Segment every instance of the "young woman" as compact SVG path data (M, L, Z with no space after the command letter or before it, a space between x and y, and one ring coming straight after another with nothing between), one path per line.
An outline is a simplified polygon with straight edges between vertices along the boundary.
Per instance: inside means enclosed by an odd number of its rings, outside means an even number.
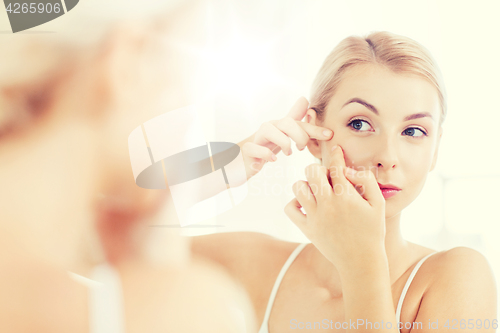
M143 332L239 332L253 328L250 302L230 277L205 262L181 259L182 245L175 237L165 238L173 244L154 254L162 260L153 261L147 250L149 225L157 215L163 199L136 186L131 176L127 140L131 130L152 117L188 103L182 82L192 62L176 50L164 44L165 37L178 37L187 42L199 38L185 32L200 32L194 28L205 8L193 3L175 9L167 8L153 14L140 12L150 3L122 4L120 13L132 8L134 15L126 19L81 15L78 6L69 20L60 19L51 26L56 32L52 34L27 34L3 35L0 42L0 184L0 332L49 332L102 333ZM68 270L95 279L104 284L100 287L80 276L68 274ZM103 8L89 8L81 5L96 15ZM102 264L103 258L109 262L92 269L91 264ZM170 104L160 103L165 94ZM241 308L241 314L235 313L234 307ZM73 29L79 23L84 30Z
M285 212L310 240L311 244L298 244L277 239L263 234L246 232L215 234L191 238L193 251L218 263L245 286L252 300L260 327L259 333L282 333L305 329L309 331L396 332L494 332L496 327L496 286L489 264L483 255L471 248L459 247L440 252L403 240L400 229L401 211L417 197L424 185L427 175L435 167L446 110L446 98L442 78L436 63L425 48L411 39L388 32L374 32L364 37L351 36L341 41L327 57L314 82L310 102L302 98L285 118L263 124L255 134L241 143L249 178L260 171L265 163L276 160L276 152L282 150L289 156L293 140L301 151L307 146L312 155L321 160L321 164L312 164L306 168L307 181L300 181L292 186L296 197L285 207ZM323 127L334 131L321 136Z

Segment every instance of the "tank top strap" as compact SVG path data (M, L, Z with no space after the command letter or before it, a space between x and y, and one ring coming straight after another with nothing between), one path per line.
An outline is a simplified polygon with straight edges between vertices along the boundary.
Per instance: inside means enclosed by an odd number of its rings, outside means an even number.
M89 294L89 333L125 333L124 325L125 319L123 305L123 300L120 276L116 270L110 265L106 263L94 267L89 278L68 271L69 276L75 280L88 288Z
M125 333L125 323L123 295L120 277L117 271L110 264L101 264L94 268L90 278L99 284L93 285L89 288L89 307L90 333Z
M264 318L263 322L260 329L259 328L259 333L268 333L268 321L273 304L278 290L282 280L286 272L296 258L306 245L310 243L300 243L294 250L290 255L285 263L281 269L273 286L270 297L268 301Z
M429 254L420 260L414 268L406 282L398 302L396 313L396 322L399 323L400 319L401 311L404 299L409 288L411 283L413 280L417 272L426 259L438 252L434 252Z

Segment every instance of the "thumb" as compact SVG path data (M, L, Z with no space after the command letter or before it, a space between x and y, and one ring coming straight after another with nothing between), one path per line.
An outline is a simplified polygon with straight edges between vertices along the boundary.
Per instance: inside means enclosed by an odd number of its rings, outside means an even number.
M297 121L298 121L302 120L307 112L309 104L308 100L304 97L300 97L295 103L290 110L287 115L287 116L292 118Z
M372 171L368 170L358 171L352 168L346 167L345 170L345 175L348 180L356 187L361 187L361 191L360 195L372 206L374 206L385 203L385 198L384 198L374 175Z

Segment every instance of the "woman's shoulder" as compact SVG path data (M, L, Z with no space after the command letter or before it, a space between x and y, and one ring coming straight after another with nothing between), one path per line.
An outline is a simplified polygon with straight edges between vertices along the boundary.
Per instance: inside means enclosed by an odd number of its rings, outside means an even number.
M425 275L429 278L422 303L429 311L437 311L442 310L445 305L451 313L475 314L485 316L497 311L492 308L496 308L496 284L493 272L485 256L481 252L468 247L461 246L437 252L432 255L426 260Z
M425 260L418 269L418 273L415 279L419 280L426 292L430 290L442 290L446 287L450 288L457 287L461 284L469 288L475 284L494 284L494 279L493 272L486 257L480 252L472 248L463 246L454 247L446 250L439 251L412 243L414 255L413 264L410 269L415 270L418 262Z
M428 262L427 266L431 266L434 271L442 274L433 274L438 279L441 275L445 276L456 275L463 272L465 270L478 270L484 273L491 270L487 259L482 253L472 248L460 246L441 251L432 251L428 254L432 254L426 261Z
M0 295L0 321L2 325L2 331L15 332L82 332L88 331L87 312L87 289L72 279L67 272L48 264L32 261L28 262L20 261L6 264L0 262ZM21 318L29 318L29 320L18 320Z
M492 270L485 256L478 251L471 248L461 246L441 251L436 250L413 244L413 263L405 274L407 283L410 270L419 269L411 285L407 298L406 310L403 305L402 317L415 322L431 322L447 323L451 326L451 321L472 318L488 318L489 322L496 316L496 285ZM418 269L416 263L427 257ZM408 305L413 304L413 310Z
M446 250L437 252L429 258L429 266L432 266L434 273L435 282L446 283L446 281L462 281L471 283L475 281L480 282L493 277L492 270L486 257L480 252L471 248L463 246L459 246Z
M425 272L419 273L420 276L425 276L427 281L428 286L438 283L446 283L446 281L461 279L465 278L470 279L471 271L476 272L477 276L492 276L492 272L487 259L482 253L472 248L461 246L441 251L437 251L433 249L422 246L416 244L412 244L414 248L414 252L417 253L415 263L420 261L426 257L425 263L418 269ZM416 264L411 267L415 268Z

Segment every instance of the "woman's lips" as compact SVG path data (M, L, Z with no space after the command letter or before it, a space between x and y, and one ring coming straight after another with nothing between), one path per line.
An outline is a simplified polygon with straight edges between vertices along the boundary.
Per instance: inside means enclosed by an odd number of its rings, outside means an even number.
M397 193L402 190L398 187L394 185L390 184L384 184L378 183L380 189L385 199L387 199L397 194Z
M381 191L385 199L387 199L395 195L401 191L401 190L386 188L381 188Z

